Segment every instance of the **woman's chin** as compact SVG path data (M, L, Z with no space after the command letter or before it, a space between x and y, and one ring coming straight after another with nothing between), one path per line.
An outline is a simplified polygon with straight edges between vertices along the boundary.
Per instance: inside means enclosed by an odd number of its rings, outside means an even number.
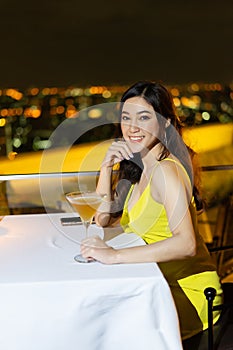
M145 149L144 145L136 142L129 142L130 148L131 149L133 153L140 153Z

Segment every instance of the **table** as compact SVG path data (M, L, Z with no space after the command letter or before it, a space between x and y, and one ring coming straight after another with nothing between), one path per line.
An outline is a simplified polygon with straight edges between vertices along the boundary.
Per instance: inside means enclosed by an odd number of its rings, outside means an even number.
M0 223L0 350L118 350L141 349L177 350L182 349L180 338L177 316L170 290L157 265L153 263L139 264L106 265L96 262L88 264L81 264L74 261L73 256L79 252L79 244L75 241L81 239L82 226L62 227L59 218L65 214L40 214L38 215L24 215L6 216ZM143 244L139 238L133 235L123 234L109 242L114 246L122 246ZM92 224L91 232L103 236L103 230Z

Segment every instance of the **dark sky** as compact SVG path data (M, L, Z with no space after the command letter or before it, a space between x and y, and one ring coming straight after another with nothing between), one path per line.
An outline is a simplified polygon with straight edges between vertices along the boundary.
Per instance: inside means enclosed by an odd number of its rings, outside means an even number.
M59 86L101 84L127 84L142 79L160 80L166 83L181 83L195 81L218 82L229 82L233 80L233 0L108 0L45 0L35 1L0 0L0 87Z

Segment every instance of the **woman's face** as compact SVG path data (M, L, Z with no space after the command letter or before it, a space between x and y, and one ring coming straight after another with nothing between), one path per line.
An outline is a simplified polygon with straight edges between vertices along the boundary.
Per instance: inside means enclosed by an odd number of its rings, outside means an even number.
M121 117L121 128L123 136L125 140L129 145L131 149L134 153L143 151L144 150L150 150L153 146L159 142L158 138L159 130L159 126L155 111L151 105L147 103L145 99L141 97L132 97L125 101L123 105Z

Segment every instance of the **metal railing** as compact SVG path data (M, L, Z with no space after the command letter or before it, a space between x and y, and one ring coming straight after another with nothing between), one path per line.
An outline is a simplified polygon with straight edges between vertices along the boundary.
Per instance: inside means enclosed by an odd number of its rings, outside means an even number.
M98 170L89 172L66 172L58 173L10 174L0 175L0 215L4 215L39 213L50 211L57 212L63 211L67 209L67 203L64 198L64 194L71 191L76 190L87 183L94 188L99 174Z
M203 171L209 171L224 170L233 170L233 165L231 164L227 165L216 165L206 166L202 166L201 169Z

